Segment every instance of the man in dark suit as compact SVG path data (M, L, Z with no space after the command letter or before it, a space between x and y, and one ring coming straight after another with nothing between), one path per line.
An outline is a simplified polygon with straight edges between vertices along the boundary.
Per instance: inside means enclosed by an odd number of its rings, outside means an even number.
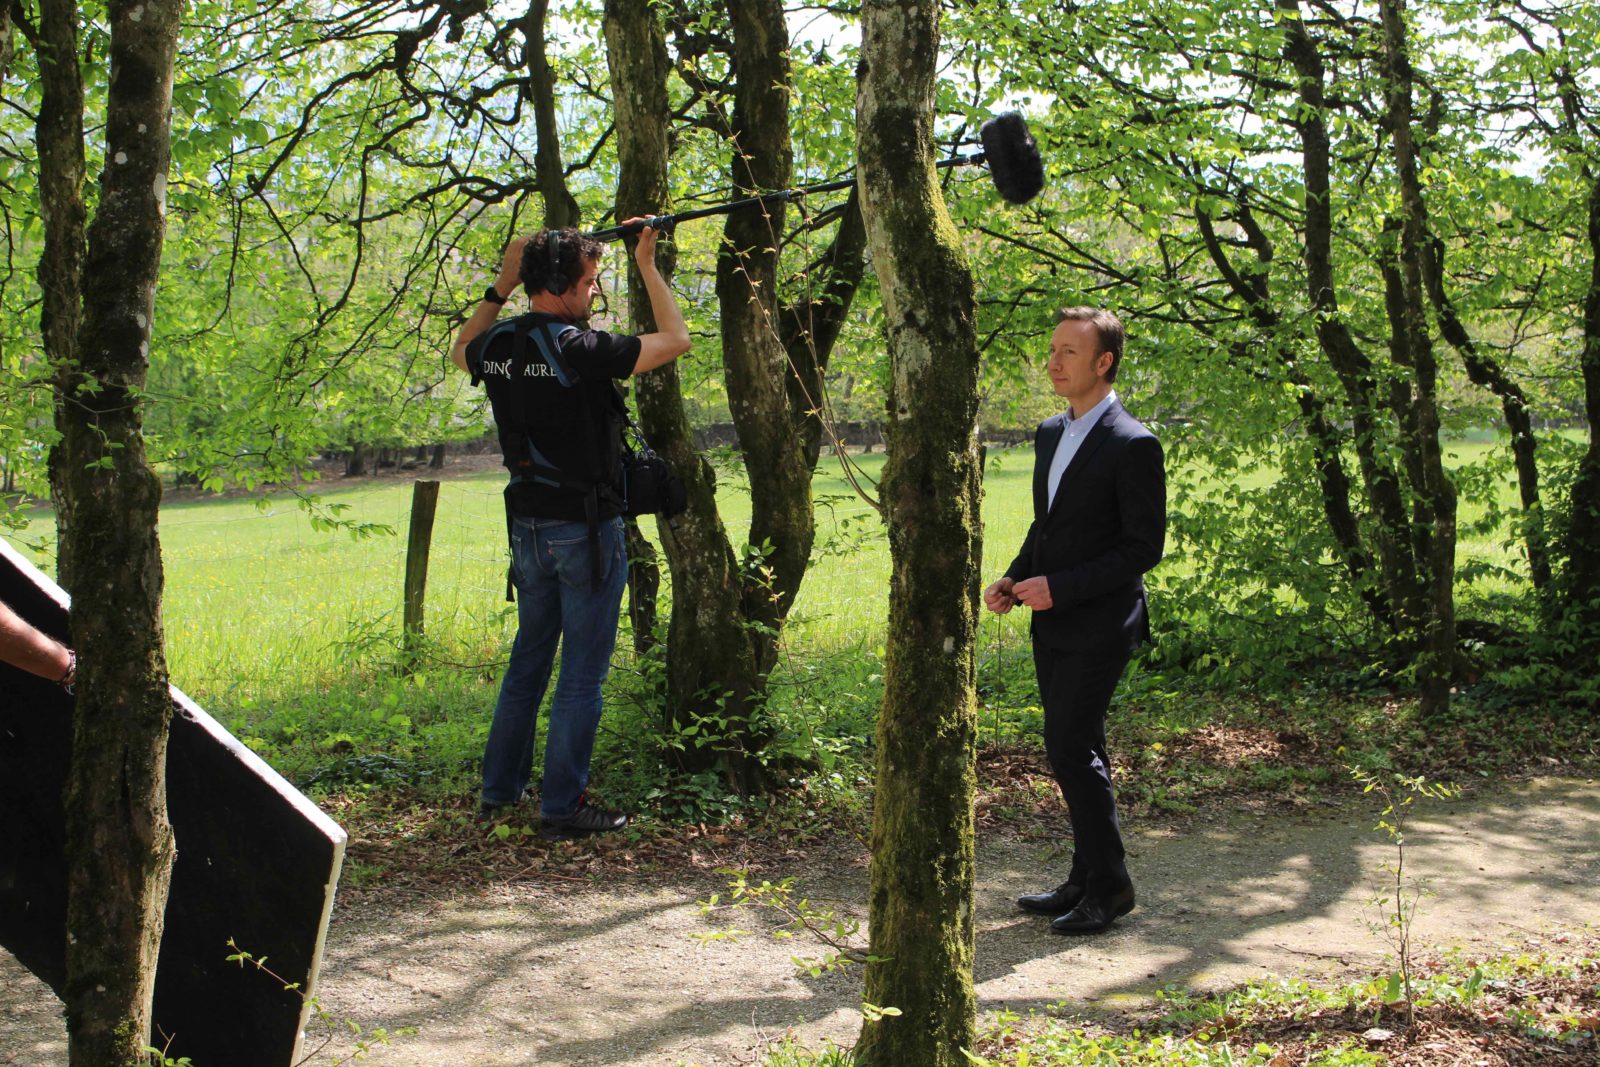
M1019 897L1023 910L1053 915L1052 932L1098 933L1134 907L1135 894L1126 867L1105 739L1107 705L1134 649L1150 636L1143 574L1161 559L1165 534L1165 485L1162 449L1157 439L1122 407L1112 387L1122 357L1124 330L1116 316L1104 310L1076 306L1059 311L1047 369L1057 394L1067 399L1068 411L1043 421L1035 435L1034 518L1015 561L983 594L988 610L1003 614L1019 604L1032 610L1031 631L1042 706L1046 752L1069 812L1075 843L1067 880L1054 890Z

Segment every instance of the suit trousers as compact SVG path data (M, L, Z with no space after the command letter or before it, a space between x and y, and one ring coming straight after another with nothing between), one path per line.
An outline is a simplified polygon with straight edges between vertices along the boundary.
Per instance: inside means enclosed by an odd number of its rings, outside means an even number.
M1067 807L1074 837L1073 877L1117 887L1125 881L1124 851L1106 746L1107 709L1132 651L1121 643L1094 645L1087 642L1077 647L1056 647L1034 640L1034 660L1044 714L1044 739L1047 756Z

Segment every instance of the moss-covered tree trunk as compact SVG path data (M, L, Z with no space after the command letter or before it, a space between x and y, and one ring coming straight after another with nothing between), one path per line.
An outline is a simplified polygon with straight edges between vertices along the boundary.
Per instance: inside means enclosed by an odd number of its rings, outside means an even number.
M778 277L783 241L781 209L744 211L728 216L717 276L724 368L741 454L748 472L753 506L750 541L757 549L741 559L717 513L713 472L694 449L675 366L640 377L635 384L642 424L650 441L686 480L690 507L683 516L658 528L671 579L672 608L667 647L666 731L680 766L693 771L716 769L735 790L754 791L765 785L761 751L772 734L764 714L767 677L776 659L779 633L806 571L815 532L809 481L820 435L814 410L829 351L864 269L860 214L851 207L828 253L806 269L825 295L802 305L780 305ZM727 5L730 34L715 39L728 53L733 103L730 117L712 106L713 119L734 148L730 178L739 193L786 188L791 178L788 39L782 6L777 0L736 0ZM665 211L668 111L664 33L656 11L645 5L614 2L606 6L606 39L615 95L621 177L618 216ZM644 312L643 293L635 290L633 305ZM649 328L648 317L639 317L635 327Z
M761 209L736 212L727 216L716 272L725 371L729 387L731 413L750 483L752 510L743 612L755 624L749 630L758 669L769 671L777 649L774 636L796 594L807 567L814 534L810 462L797 440L805 409L790 405L788 384L793 378L780 328L778 269L786 211L781 201ZM792 153L788 118L790 78L787 29L780 0L729 0L735 82L730 176L734 198L789 187L792 175Z
M863 47L857 98L858 184L873 262L883 297L891 369L886 464L882 486L892 557L884 698L878 725L869 915L871 955L865 977L865 1001L902 1013L865 1022L857 1050L860 1062L877 1067L953 1067L964 1064L975 1035L972 805L975 775L974 654L979 583L981 470L975 440L978 359L973 282L935 177L932 130L935 70L938 59L938 0L877 0L862 7Z
M59 576L73 598L72 639L81 660L67 791L68 928L66 1002L70 1062L76 1067L123 1067L140 1059L148 1035L155 969L173 852L165 798L165 759L171 706L161 634L162 569L156 527L161 488L142 447L142 402L165 217L172 77L181 4L173 0L114 0L108 5L110 74L105 117L105 164L95 216L82 241L83 99L75 42L79 14L71 0L46 0L40 6L40 56L46 102L40 116L41 206L50 231L39 274L46 293L43 335L56 371L58 443L52 464L59 530Z
M736 710L749 707L758 677L752 647L741 618L739 565L716 507L714 472L695 449L683 402L678 369L674 362L634 380L641 424L653 447L662 454L686 482L689 508L672 522L657 524L673 589L673 608L668 630L667 731L683 721L681 709L708 707L713 699L723 699ZM608 0L605 11L605 36L613 86L620 173L616 207L618 218L666 212L669 112L666 79L670 69L663 26L655 10L628 0ZM649 303L635 269L630 267L630 302L635 330L654 329ZM681 740L680 755L717 750L700 746L697 734Z

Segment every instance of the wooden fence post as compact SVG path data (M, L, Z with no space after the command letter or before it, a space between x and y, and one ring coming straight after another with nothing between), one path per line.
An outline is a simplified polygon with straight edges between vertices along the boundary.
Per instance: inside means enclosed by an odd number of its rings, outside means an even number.
M424 630L425 595L433 526L440 482L428 480L417 480L414 485L405 572L403 634L405 669L410 672Z

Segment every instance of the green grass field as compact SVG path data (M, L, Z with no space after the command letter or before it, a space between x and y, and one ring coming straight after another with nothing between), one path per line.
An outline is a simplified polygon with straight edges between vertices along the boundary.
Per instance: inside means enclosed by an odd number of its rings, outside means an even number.
M180 500L163 506L160 530L166 567L165 616L169 665L175 683L291 772L302 777L329 753L378 751L466 766L479 751L501 664L514 631L514 616L504 599L505 539L499 470L445 480L441 487L431 555L426 624L431 645L423 673L407 680L395 674L411 482L397 478L321 487L320 496L351 522L387 525L396 533L358 539L345 532L313 529L293 497ZM825 456L816 483L819 545L786 634L785 672L813 683L797 700L835 704L827 714L848 716L841 732L869 735L876 680L870 664L881 645L887 611L888 547L877 513L851 491L834 459ZM1032 449L991 451L986 477L984 581L999 575L1020 543L1028 521ZM980 633L980 659L987 664L997 650L1020 679L1027 619L1017 612L1002 619L986 615ZM731 537L741 542L749 523L749 500L732 471L720 476L719 502ZM1503 534L1462 541L1461 555L1513 563ZM1179 552L1155 572L1153 588L1180 586L1189 567ZM619 644L617 685L626 688L632 652L626 639ZM18 543L49 536L52 517L44 511ZM1479 460L1493 444L1455 445L1461 463ZM884 463L882 454L856 457L867 477L876 481ZM1260 487L1270 475L1258 472L1240 478L1238 488ZM855 678L847 699L824 689ZM1497 489L1505 507L1515 499L1508 481ZM52 562L48 547L34 556L48 570ZM1173 478L1174 483L1205 485L1200 477Z
M349 521L388 525L396 535L356 539L341 531L314 531L292 497L183 500L163 506L160 531L166 570L165 611L170 665L175 681L198 696L217 698L240 689L271 691L288 678L308 679L347 669L365 647L398 629L411 483L396 478L347 487L327 482L317 493ZM491 659L515 626L503 599L505 556L499 470L444 481L435 522L428 589L427 626L431 638L467 664ZM837 461L825 456L815 486L819 530L817 556L796 606L791 646L823 652L879 642L884 626L889 558L881 521L840 475ZM985 482L985 581L1002 570L1026 531L1032 452L1023 448L991 451ZM737 479L723 475L718 499L730 537L741 543L749 523L749 499ZM1505 531L1461 539L1459 557L1510 562ZM1460 462L1477 462L1494 444L1453 445ZM51 534L52 515L42 511L20 544ZM854 457L870 479L880 477L883 455ZM1514 506L1514 485L1503 484L1501 506ZM29 553L48 570L53 566L49 550ZM1156 575L1163 582L1176 578L1169 562ZM641 525L653 537L654 519Z
M370 646L398 632L411 491L410 481L386 480L347 487L331 482L318 491L325 504L343 506L346 521L387 525L396 533L357 539L341 531L314 531L293 498L190 500L163 506L160 531L166 572L165 614L170 668L177 684L200 697L220 698L233 691L270 692L288 679L308 679L345 670ZM431 550L426 623L429 636L462 664L490 663L515 627L503 597L506 554L500 471L491 471L442 482ZM886 539L876 514L826 461L817 481L818 555L796 607L795 647L825 651L881 640L889 563ZM1004 566L1025 530L1029 457L1018 450L991 464L986 509L990 540L1005 547ZM732 478L723 476L718 500L731 538L741 543L749 525L749 498ZM43 511L18 545L49 534L51 515ZM881 474L882 454L857 457L870 478ZM47 570L52 569L51 552L28 552ZM654 519L641 524L653 538Z

